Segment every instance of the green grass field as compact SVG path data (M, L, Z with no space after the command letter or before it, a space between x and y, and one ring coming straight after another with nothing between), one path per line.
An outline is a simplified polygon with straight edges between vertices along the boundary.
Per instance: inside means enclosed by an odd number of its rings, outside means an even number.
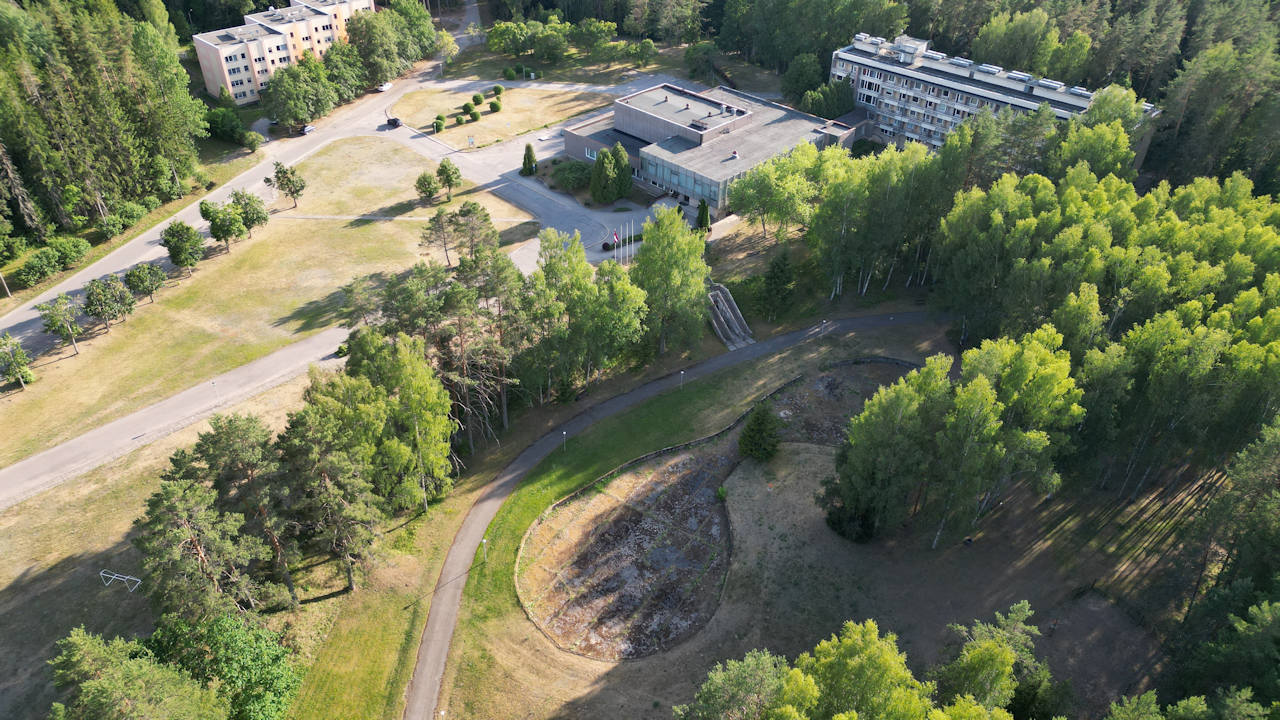
M458 125L454 119L461 113L463 103L471 102L472 92L437 90L421 90L408 93L395 105L394 113L411 126L431 133L436 114L446 115L446 129L435 136L455 148L467 148L472 139L476 148L510 139L522 134L607 105L613 98L605 94L587 92L510 88L499 97L503 108L497 113L490 111L488 104L494 97L491 91L486 91L479 121Z

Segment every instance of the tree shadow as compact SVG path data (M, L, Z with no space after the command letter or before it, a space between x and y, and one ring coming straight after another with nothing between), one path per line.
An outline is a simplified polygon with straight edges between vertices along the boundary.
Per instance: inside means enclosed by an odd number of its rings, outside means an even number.
M346 299L346 294L341 288L331 292L322 298L309 301L296 308L288 314L276 320L272 325L277 327L297 323L296 332L304 332L327 327L345 318L344 310Z
M541 223L535 220L530 220L508 228L499 231L499 246L505 246L522 242L531 239L536 236L541 229Z
M4 652L0 654L0 716L14 720L33 720L44 717L50 704L59 697L52 684L52 673L47 663L56 653L55 643L81 624L89 631L107 637L133 637L151 632L154 621L144 588L140 587L131 593L119 581L104 586L98 574L102 570L135 576L141 576L140 557L127 538L102 551L70 555L47 567L32 566L0 590L0 638L4 638Z

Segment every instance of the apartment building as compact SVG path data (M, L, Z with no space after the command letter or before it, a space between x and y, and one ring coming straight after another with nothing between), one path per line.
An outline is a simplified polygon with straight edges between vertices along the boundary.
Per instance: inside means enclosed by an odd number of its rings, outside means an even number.
M1061 121L1087 111L1095 93L1081 86L1068 87L1062 82L963 58L951 57L928 48L928 42L901 34L893 41L859 32L849 46L836 50L832 56L830 81L851 83L859 107L867 112L881 141L901 143L912 139L937 150L942 145L947 134L967 118L986 109L997 112L1007 107L1017 112L1029 112L1046 103ZM1159 111L1149 103L1143 106L1152 117ZM1145 152L1145 141L1138 154L1139 160Z
M713 216L720 217L727 205L727 185L758 165L807 141L820 148L833 144L848 144L858 136L858 129L839 122L822 119L724 86L699 92L664 83L614 100L612 111L564 130L565 153L576 160L594 161L600 151L621 143L628 153L633 181L657 194L670 194L687 208L695 208L700 200L706 200Z
M206 90L216 98L225 87L238 106L257 101L262 89L276 69L297 62L307 50L320 58L335 41L346 37L346 23L355 12L373 9L373 0L291 0L291 6L244 15L245 25L194 35L193 40Z

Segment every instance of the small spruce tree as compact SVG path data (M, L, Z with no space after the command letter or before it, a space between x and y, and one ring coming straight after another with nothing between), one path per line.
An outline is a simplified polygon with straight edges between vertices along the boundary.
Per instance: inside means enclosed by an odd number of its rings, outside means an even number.
M776 453L779 444L778 423L768 403L761 403L754 408L748 418L739 439L739 450L742 455L762 462L771 459Z
M702 230L710 230L710 220L709 207L705 199L700 199L698 207L697 222L697 227Z
M625 198L630 192L632 185L632 179L631 168L628 153L619 141L612 150L616 174L615 179L614 199Z
M522 167L520 174L526 176L531 176L536 172L537 162L534 150L531 144L527 143L525 147L524 152Z

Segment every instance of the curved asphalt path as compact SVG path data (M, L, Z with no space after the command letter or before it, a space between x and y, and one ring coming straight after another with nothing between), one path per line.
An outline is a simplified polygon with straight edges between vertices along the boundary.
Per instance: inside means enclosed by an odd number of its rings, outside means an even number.
M504 502L524 476L542 460L560 448L565 436L576 436L594 424L680 385L680 375L676 372L600 403L550 431L523 451L484 488L479 499L469 511L453 541L433 593L427 623L421 639L415 668L408 690L404 720L436 720L439 695L451 641L456 625L465 581L489 525ZM833 333L848 333L923 322L929 318L929 312L914 311L891 314L857 317L824 322L811 328L782 335L719 355L685 369L685 381L696 380L742 363L771 355L800 344Z

